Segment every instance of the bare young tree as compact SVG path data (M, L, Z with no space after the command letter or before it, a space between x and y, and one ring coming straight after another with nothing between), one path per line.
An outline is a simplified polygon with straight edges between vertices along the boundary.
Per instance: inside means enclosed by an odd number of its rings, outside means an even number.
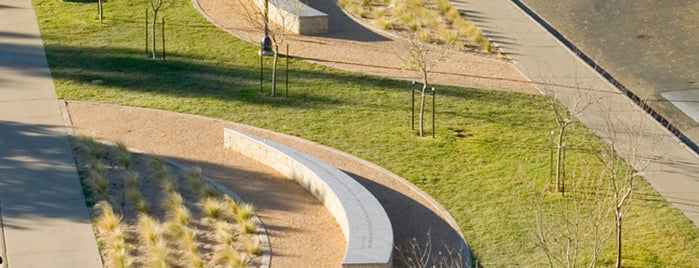
M418 35L404 36L401 41L406 51L406 54L401 54L397 56L402 60L404 67L409 70L414 71L421 81L422 86L419 90L420 95L419 116L419 136L424 137L424 114L427 90L430 82L429 78L430 74L437 64L447 56L447 51L448 44L441 44L434 40L429 32Z
M439 245L433 245L433 238L430 230L428 230L425 235L424 242L420 242L418 238L414 237L409 241L402 245L397 245L395 248L398 264L395 265L418 268L430 268L434 267L447 268L452 268L473 267L471 260L467 259L462 248L452 248L442 244L443 251L434 252L435 247L439 249Z
M550 196L548 190L535 194L534 203L534 222L533 226L534 244L543 251L550 267L595 267L604 245L612 235L611 221L612 210L604 200L609 199L603 187L603 181L598 179L588 170L583 170L581 176L572 176L577 179L573 181L576 190L565 196L561 195Z
M591 96L578 93L573 95L567 102L567 107L562 105L556 97L557 97L554 90L544 89L544 92L551 106L553 113L556 126L555 136L556 148L556 154L554 174L555 180L555 188L556 192L565 193L565 182L563 177L564 171L564 138L565 132L572 122L573 123L579 115L586 111L593 101Z
M297 0L252 0L242 6L245 14L245 19L257 29L264 32L265 35L270 38L272 43L273 57L272 80L272 89L271 96L276 97L276 78L280 48L286 40L287 36L292 32L291 26L295 24L297 17L284 14L283 9L280 5L286 6L288 12L296 13L300 13L303 4ZM275 21L270 21L270 5L277 6L271 15L275 18Z
M157 23L158 13L166 8L164 5L165 4L165 0L150 0L151 9L153 12L153 19L151 25L151 41L152 57L153 59L157 59L156 41L157 27Z
M621 267L623 246L623 223L632 201L632 196L637 186L638 180L642 179L641 174L646 169L656 153L657 148L652 141L658 139L647 131L643 120L612 118L612 113L608 111L606 121L606 137L602 137L607 141L607 146L598 156L606 168L603 175L607 181L611 197L610 201L614 211L615 221L616 247L616 267Z

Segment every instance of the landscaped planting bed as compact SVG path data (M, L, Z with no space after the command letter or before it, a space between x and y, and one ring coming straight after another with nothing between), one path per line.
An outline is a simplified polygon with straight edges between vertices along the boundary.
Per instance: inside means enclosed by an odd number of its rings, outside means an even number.
M183 170L155 156L130 153L123 145L109 146L98 143L88 138L81 138L74 141L75 155L88 204L91 208L91 215L102 259L106 267L244 267L260 265L262 248L253 206L247 204L239 204L216 188L201 179L201 170L194 168Z

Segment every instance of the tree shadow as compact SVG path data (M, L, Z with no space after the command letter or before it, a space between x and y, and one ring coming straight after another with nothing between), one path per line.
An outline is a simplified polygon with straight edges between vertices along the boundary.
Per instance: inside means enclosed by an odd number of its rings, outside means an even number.
M347 100L337 100L316 94L303 94L302 98L269 98L270 84L270 66L266 63L264 71L264 93L260 88L260 69L259 65L212 62L194 60L191 55L175 54L168 54L167 61L149 59L142 51L119 48L92 48L46 45L53 78L67 81L86 87L98 86L104 88L145 93L163 94L178 97L200 97L231 101L238 101L267 106L306 109L320 109L333 106ZM317 83L347 81L347 77L325 72L315 72L300 70L291 70L294 76L291 82L296 86L308 87L308 83ZM277 83L277 95L284 90L284 81L282 76Z
M372 31L361 25L348 16L337 4L335 1L329 0L308 0L304 1L307 5L328 15L328 34L320 35L319 36L337 39L342 39L365 42L370 42L389 41L389 39Z
M356 174L342 170L365 187L374 195L384 208L391 222L394 235L394 247L393 259L395 267L411 267L406 261L408 255L428 253L431 257L431 261L425 267L431 267L438 264L431 262L441 256L456 259L461 258L466 267L470 267L473 262L469 247L459 233L444 220L428 208L409 197L388 187ZM420 247L419 252L412 252L411 243ZM453 252L452 256L448 256L449 252Z
M0 201L5 229L25 229L22 222L58 219L90 224L70 146L63 126L19 123L20 122L0 121Z

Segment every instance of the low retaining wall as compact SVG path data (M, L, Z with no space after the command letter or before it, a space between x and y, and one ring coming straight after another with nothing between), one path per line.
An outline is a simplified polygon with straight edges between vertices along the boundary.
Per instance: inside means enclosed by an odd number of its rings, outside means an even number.
M324 34L328 32L328 15L310 7L297 0L268 0L268 15L271 22L283 26L292 33L304 35L320 34ZM255 5L262 11L264 10L265 0L254 0Z
M334 217L342 229L347 241L347 247L342 267L391 267L392 263L393 237L393 232L389 218L381 205L369 191L348 175L328 164L311 156L275 142L229 129L224 129L224 146L265 164L273 168L284 175L292 178L321 201Z

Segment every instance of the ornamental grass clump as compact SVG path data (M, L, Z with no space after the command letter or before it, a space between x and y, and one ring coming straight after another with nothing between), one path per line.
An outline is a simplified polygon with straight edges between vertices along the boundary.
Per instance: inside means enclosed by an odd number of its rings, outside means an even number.
M260 255L262 252L262 245L259 239L255 236L245 235L246 236L242 236L243 243L243 247L246 253L247 253L251 255Z
M117 160L121 165L123 167L127 170L130 170L131 166L131 153L125 145L124 143L120 142L119 141L116 145L115 153Z
M125 267L129 266L128 255L125 238L125 231L122 220L122 216L115 213L112 206L107 201L99 201L94 207L97 211L99 215L94 223L100 234L100 240L104 243L106 250L110 253L105 261L112 267Z
M201 177L201 168L197 167L195 167L187 169L186 174L186 178L192 190L196 193L200 195L205 186L204 182Z
M185 228L182 233L181 238L181 247L184 253L184 257L185 257L188 263L187 267L200 268L204 266L204 263L201 257L197 244L196 238L196 234L189 228Z
M255 214L255 209L253 205L249 204L245 204L238 206L236 213L236 221L241 222L241 221L245 221L251 219Z
M218 198L206 197L203 201L201 207L203 212L206 217L215 220L219 220L222 218L224 211L227 206L222 200Z
M108 192L109 182L104 172L100 172L97 170L102 170L104 169L99 167L102 165L98 161L98 165L92 167L92 170L89 171L89 174L85 181L86 184L89 188L95 201L102 200L106 201L111 202L111 198Z
M137 221L138 229L141 242L145 245L145 252L147 259L146 263L147 267L158 268L163 268L168 267L167 263L171 256L171 252L164 237L165 231L164 227L155 219L145 214L140 214Z
M128 170L125 174L125 193L126 197L134 207L137 212L142 213L148 213L148 203L145 197L141 192L140 187L140 181L138 177L138 173L134 171Z
M79 147L87 154L90 159L100 159L104 155L105 151L103 147L98 143L94 141L94 139L87 137L80 137L78 143L78 147Z

